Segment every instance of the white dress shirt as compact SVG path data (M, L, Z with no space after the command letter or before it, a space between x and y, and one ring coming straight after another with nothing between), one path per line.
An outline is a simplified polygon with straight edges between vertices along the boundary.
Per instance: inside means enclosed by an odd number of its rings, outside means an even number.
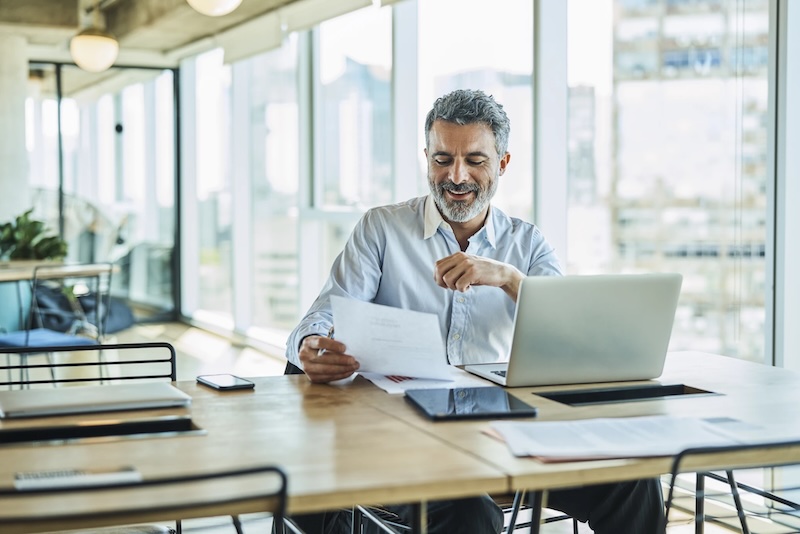
M359 221L340 255L335 260L328 280L317 298L287 341L286 358L299 367L299 344L309 335L327 335L332 322L330 295L337 295L437 315L449 363L455 365L506 361L510 349L515 303L501 288L486 286L473 286L463 293L438 286L434 279L435 261L461 251L454 232L438 211L431 196L426 196L391 205L370 209ZM465 254L485 257L512 265L527 275L561 275L561 269L554 251L536 226L505 214L491 206L485 225L470 239Z

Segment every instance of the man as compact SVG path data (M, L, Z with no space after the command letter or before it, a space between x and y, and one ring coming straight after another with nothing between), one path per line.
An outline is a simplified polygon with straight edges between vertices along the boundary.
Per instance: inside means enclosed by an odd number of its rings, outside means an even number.
M553 249L534 225L508 216L489 204L512 156L507 151L510 124L503 107L481 91L457 90L438 99L426 118L425 133L430 195L397 204L370 209L360 220L332 268L328 282L287 342L287 359L301 367L312 382L324 383L349 377L360 367L357 361L346 353L346 345L326 335L332 325L330 295L338 295L437 315L450 365L496 362L509 354L515 304L521 280L528 275L561 275L561 269ZM663 508L660 486L656 479L551 492L548 505L589 524L599 534L655 534L663 531ZM487 495L475 498L429 503L428 513L430 533L468 534L501 533L504 521L500 510ZM333 513L294 518L308 534L349 532L348 513ZM390 507L403 518L410 516L410 507Z

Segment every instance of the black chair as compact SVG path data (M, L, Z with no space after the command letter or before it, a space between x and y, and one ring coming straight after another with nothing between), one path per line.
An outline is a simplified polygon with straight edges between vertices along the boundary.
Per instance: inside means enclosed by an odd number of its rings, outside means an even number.
M303 370L291 362L287 361L287 363L284 371L284 375L290 375L305 374Z
M389 511L380 508L356 506L353 510L353 534L359 533L365 519L372 522L385 532L400 532L409 530L409 527L403 524L399 517ZM503 496L494 499L509 518L504 532L512 532L517 529L530 527L530 523L517 524L518 513L524 508L524 491L517 491L511 501ZM566 515L558 515L544 520L545 523L563 520L572 519L574 534L578 534L578 521ZM288 360L283 375L304 374L303 370Z
M18 364L0 365L0 377L5 370L6 380L0 380L0 386L12 387L17 386L26 387L46 385L51 386L74 383L100 383L137 380L141 381L154 380L176 381L177 377L176 349L170 344L165 342L146 342L144 343L102 344L84 346L54 346L5 348L1 350L7 354L17 354L23 356L44 351L51 355L62 354L84 356L94 351L105 354L107 358L92 358L82 361L56 362L53 357L45 363L33 364L26 358L21 358ZM60 376L59 371L70 372L70 376ZM19 378L13 379L18 372Z
M706 520L731 527L737 522L741 533L748 534L752 531L747 520L769 521L771 533L786 532L800 532L798 517L800 505L784 495L800 491L800 485L772 488L768 490L736 481L733 470L721 466L719 471L696 471L692 466L699 461L700 465L713 455L729 458L728 462L737 466L737 470L755 468L772 468L800 464L800 441L760 444L689 448L679 453L673 460L669 477L669 486L666 502L666 519L668 523L670 510L676 507L678 474L687 472L696 474L694 493L694 518L696 534L702 534ZM709 500L723 501L723 508L735 509L735 516L727 515L714 516L706 512L706 505ZM741 492L747 492L770 504L753 504L745 509ZM727 491L707 489L706 479L723 483ZM712 461L717 464L724 460L719 458Z
M175 381L177 377L177 355L173 346L165 342L144 342L140 343L104 344L84 346L19 347L3 349L6 353L24 355L31 352L43 351L53 354L73 354L80 352L103 351L105 358L90 358L85 361L74 361L57 363L50 359L44 364L33 364L23 357L18 365L7 364L0 367L0 374L5 370L6 381L0 380L0 386L49 386L82 383L112 383L130 381L150 381L154 380ZM174 532L181 533L181 520L175 520L176 530L169 529L156 525L141 525L134 527L123 527L109 531L104 530L104 534L124 534L131 533L144 534ZM284 518L284 507L274 519L279 534L288 531L302 534L301 530ZM236 515L231 515L237 533L243 534L240 518ZM79 376L60 376L58 371L70 371ZM21 372L18 380L13 379L17 371ZM208 477L215 478L228 475L221 474ZM178 483L165 480L163 484Z
M278 466L265 466L191 475L170 477L92 486L78 485L37 489L0 489L0 503L5 502L0 520L0 531L4 527L18 531L46 531L79 528L102 528L110 525L131 524L131 528L117 527L112 532L146 532L135 523L156 522L173 516L183 519L206 517L220 514L258 511L271 513L279 532L283 533L287 494L287 476ZM34 514L25 511L34 509L38 512ZM194 489L200 497L192 497Z

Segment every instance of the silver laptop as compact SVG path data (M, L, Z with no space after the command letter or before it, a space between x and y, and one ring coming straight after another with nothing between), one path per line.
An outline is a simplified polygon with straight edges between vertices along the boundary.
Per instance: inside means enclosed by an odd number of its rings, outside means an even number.
M0 391L0 418L17 418L126 410L163 408L188 406L191 402L190 396L166 382L148 382L144 383L116 384L89 386L65 387L46 389L36 389Z
M638 380L652 379L661 375L670 338L682 280L681 274L589 275L554 277L545 276L525 277L518 295L512 343L508 363L467 365L465 370L508 387Z

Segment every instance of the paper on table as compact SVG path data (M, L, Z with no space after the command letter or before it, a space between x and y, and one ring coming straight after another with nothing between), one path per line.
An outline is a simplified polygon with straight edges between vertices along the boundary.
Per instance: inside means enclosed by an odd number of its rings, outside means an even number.
M472 387L495 387L495 384L464 371L454 366L448 366L448 370L452 381L444 382L440 380L435 380L392 375L387 376L373 373L359 373L374 384L390 394L401 394L410 389L448 389Z
M674 455L687 448L696 447L733 445L741 442L734 437L738 425L751 426L736 420L728 419L724 421L666 416L645 416L625 418L606 418L572 421L511 422L501 421L492 422L492 428L502 435L514 456L534 456L543 458L582 459L641 457Z
M431 314L396 308L332 295L331 300L336 338L347 346L347 353L358 359L360 366L359 371L381 374L444 380L451 380L437 317Z

